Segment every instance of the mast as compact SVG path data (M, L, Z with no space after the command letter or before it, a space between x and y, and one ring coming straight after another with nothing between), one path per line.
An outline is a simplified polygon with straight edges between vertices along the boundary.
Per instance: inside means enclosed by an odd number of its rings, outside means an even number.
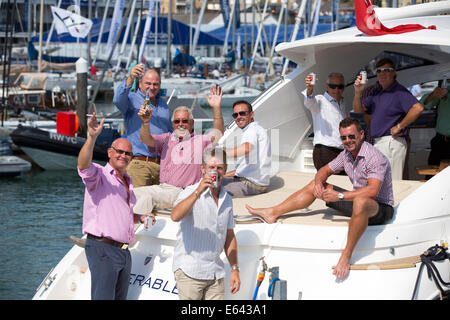
M41 0L40 5L40 21L39 40L39 44L38 63L38 72L41 72L41 68L42 52L43 31L43 23L44 5L44 0Z
M171 73L171 62L172 64L171 57L171 53L172 33L172 0L169 0L168 11L167 27L168 39L167 45L166 60L167 58L166 65L167 75L168 77Z
M302 0L302 2L297 15L296 17L295 24L292 36L290 42L295 41L296 38L301 24L301 17L302 17L304 13L307 0ZM286 59L283 68L282 72L282 76L284 76L286 73L289 62L289 59Z

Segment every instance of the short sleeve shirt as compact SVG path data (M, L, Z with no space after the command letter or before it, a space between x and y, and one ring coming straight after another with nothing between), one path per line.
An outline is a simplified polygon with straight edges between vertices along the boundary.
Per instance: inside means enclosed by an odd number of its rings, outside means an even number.
M383 182L378 194L375 198L376 201L393 206L394 202L392 184L392 179L391 168L388 159L377 149L372 145L367 142L363 142L360 150L355 160L351 153L347 150L342 151L335 159L331 161L328 165L333 172L345 171L353 185L354 190L367 186L369 178L374 178Z
M179 222L179 229L177 235L177 242L175 249L173 263L173 272L181 268L185 274L193 278L205 280L220 279L225 277L225 273L224 264L220 256L224 250L227 230L233 229L235 224L234 220L232 198L222 187L219 194L218 206L211 194L209 189L202 193L194 204L190 213ZM174 202L174 207L179 203L191 195L197 188L199 183L188 187L179 194L178 199Z
M368 96L361 101L367 113L371 115L370 130L371 136L374 138L390 135L390 128L398 124L405 116L414 104L418 103L418 100L403 86L396 81L394 81L389 87L383 90L381 86L375 90Z

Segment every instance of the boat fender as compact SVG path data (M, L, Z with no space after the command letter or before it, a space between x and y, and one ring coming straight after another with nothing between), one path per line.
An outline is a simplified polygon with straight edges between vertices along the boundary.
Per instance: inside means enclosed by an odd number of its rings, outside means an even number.
M450 297L450 282L444 282L439 272L432 261L440 261L448 259L450 262L450 254L447 252L448 248L444 246L437 245L431 247L427 250L420 256L422 263L419 269L413 293L411 300L415 298L421 274L424 267L428 268L427 269L428 278L433 280L440 292L440 296L441 300L445 297ZM445 291L441 286L448 288Z

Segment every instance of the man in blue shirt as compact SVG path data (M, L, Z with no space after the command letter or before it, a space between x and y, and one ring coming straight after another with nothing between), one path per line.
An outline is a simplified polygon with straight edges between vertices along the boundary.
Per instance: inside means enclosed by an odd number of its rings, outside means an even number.
M127 138L131 143L134 156L127 168L127 174L131 177L135 187L159 184L160 159L158 154L154 154L150 153L146 145L141 142L139 134L142 121L138 115L139 108L143 104L148 90L151 104L152 114L150 125L152 134L161 134L173 131L169 109L165 101L160 95L160 91L161 83L159 73L153 69L148 69L143 73L145 67L141 64L137 64L132 68L130 73L119 85L115 91L113 102L123 114ZM143 75L139 81L139 90L133 92L131 89L134 80L139 78Z

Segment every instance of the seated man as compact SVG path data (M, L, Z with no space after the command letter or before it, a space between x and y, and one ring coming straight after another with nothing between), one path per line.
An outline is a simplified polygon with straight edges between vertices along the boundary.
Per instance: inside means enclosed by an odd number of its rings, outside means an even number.
M144 214L150 212L156 207L160 209L171 209L173 203L177 198L180 191L190 185L197 183L202 177L201 167L203 150L213 142L217 142L223 133L224 129L221 107L222 91L218 85L211 88L211 97L206 96L209 104L213 109L214 117L214 130L206 135L196 135L193 131L194 120L190 108L182 106L175 109L172 116L172 121L174 129L174 133L166 133L157 135L153 135L148 124L152 115L152 109L146 111L143 105L138 113L142 120L140 132L141 141L148 146L151 153L156 153L161 155L161 159L160 184L135 188L134 191L137 198L137 202L134 208L135 212Z
M364 132L359 121L353 118L346 118L339 123L340 136L346 149L327 165L321 168L309 184L289 197L281 203L273 207L256 209L246 206L250 213L260 216L268 223L274 223L281 214L308 207L318 198L326 202L327 206L334 208L351 217L348 232L346 245L333 272L339 278L343 278L348 274L350 266L350 259L354 248L368 225L382 224L393 217L393 196L391 170L388 159L379 151L370 144L364 141ZM344 169L354 187L354 191L347 191L326 182L328 177Z
M235 170L226 173L223 181L223 185L226 191L232 196L242 196L259 194L266 192L270 182L271 160L271 145L270 140L265 129L255 122L253 117L254 115L251 104L242 100L234 103L233 108L233 117L238 127L243 131L240 144L237 148L227 150L227 156L231 158L237 158Z

